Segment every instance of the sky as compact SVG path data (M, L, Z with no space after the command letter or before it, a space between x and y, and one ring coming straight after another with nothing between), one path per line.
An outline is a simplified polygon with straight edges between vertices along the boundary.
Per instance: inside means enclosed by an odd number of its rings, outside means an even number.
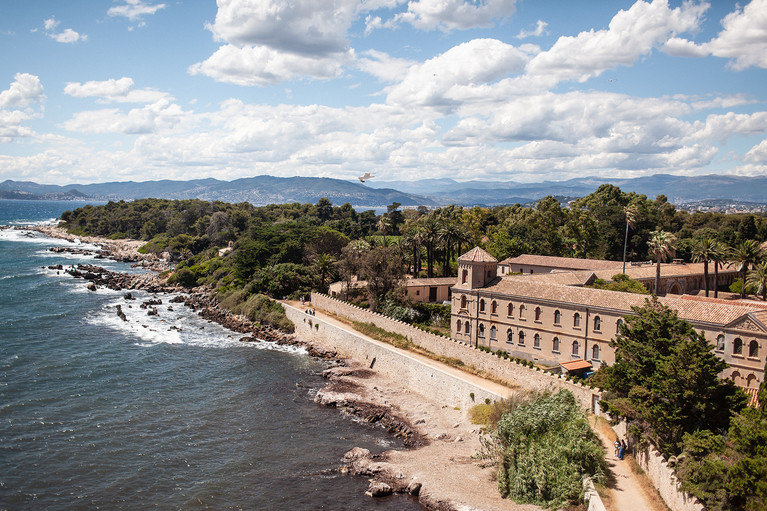
M767 1L475 0L9 0L0 2L0 182L8 179L53 184L210 178L228 180L259 175L353 178L369 171L382 181L434 178L527 182L558 181L579 177L628 178L661 173L692 176L710 174L767 175Z

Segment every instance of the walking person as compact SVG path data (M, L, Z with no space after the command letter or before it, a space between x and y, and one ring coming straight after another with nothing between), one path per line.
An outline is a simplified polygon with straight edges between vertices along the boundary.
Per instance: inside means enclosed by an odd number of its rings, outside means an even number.
M614 456L617 457L618 457L621 445L620 441L617 438L614 443Z
M618 453L618 458L622 460L624 457L627 446L626 445L625 440L621 440L620 444L619 455Z

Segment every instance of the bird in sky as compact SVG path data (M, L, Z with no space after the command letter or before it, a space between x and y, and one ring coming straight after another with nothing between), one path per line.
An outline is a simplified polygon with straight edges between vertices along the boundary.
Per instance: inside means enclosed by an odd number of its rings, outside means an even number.
M369 172L367 172L363 175L358 177L359 180L364 183L365 181L374 177L376 177Z

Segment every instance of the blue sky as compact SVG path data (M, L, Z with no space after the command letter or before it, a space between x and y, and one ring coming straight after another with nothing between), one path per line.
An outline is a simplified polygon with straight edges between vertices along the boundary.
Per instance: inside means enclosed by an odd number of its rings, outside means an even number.
M0 178L55 184L212 177L227 180L263 174L351 179L367 171L381 180L411 180L430 177L538 182L586 176L635 177L657 173L767 175L767 0L745 2L461 0L221 0L217 1L93 0L44 1L4 0L0 6Z

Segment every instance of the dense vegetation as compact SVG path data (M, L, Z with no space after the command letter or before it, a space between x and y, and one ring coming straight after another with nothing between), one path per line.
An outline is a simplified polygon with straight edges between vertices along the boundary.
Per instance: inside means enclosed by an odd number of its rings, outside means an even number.
M711 352L711 347L700 333L653 297L644 307L634 309L637 316L628 316L613 343L616 350L616 363L610 367L600 368L596 377L605 390L601 403L613 416L628 419L629 433L639 444L649 441L677 465L677 474L684 490L698 497L711 510L748 510L765 509L767 501L767 388L763 382L759 396L761 408L745 408L746 396L728 380L719 379L719 375L726 367L726 363Z
M577 502L583 492L582 477L589 476L598 482L603 478L605 469L604 452L599 440L590 428L584 409L578 404L571 393L563 390L556 394L533 394L519 401L510 402L485 444L485 454L498 463L498 484L500 492L516 502L536 504L550 508L559 508L569 503Z

